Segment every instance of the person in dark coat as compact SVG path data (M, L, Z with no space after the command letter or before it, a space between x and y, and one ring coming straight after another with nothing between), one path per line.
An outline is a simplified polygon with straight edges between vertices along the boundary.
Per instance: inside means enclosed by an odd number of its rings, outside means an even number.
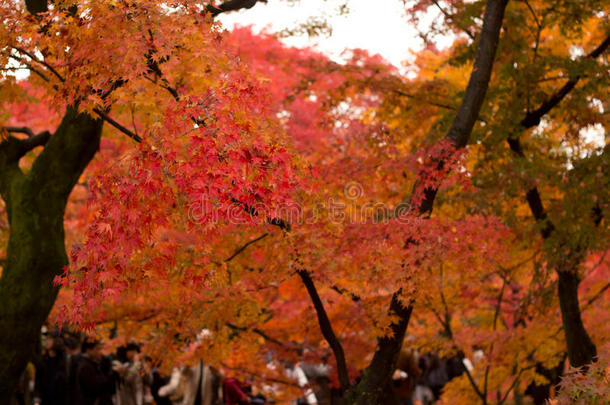
M36 367L35 377L34 400L34 405L64 405L67 403L68 387L68 383L66 355L59 332L45 332L43 335L43 341L44 353L40 362Z
M152 375L151 392L155 402L155 404L160 405L172 405L172 401L168 397L164 397L160 396L158 392L160 388L168 384L170 380L170 378L161 374L157 368L153 368L151 374Z
M67 354L68 385L68 398L67 405L75 405L75 400L77 393L77 386L76 375L79 363L82 356L79 340L75 336L69 335L64 335L64 342Z
M74 402L75 405L112 405L112 395L114 394L115 380L115 376L112 370L110 359L102 355L102 344L96 340L85 340L82 346L82 354L77 366L76 377L76 386Z

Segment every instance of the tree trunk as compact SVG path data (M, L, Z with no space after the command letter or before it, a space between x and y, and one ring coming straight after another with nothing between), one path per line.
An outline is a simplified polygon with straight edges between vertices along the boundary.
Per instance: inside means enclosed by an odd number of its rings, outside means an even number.
M578 367L585 366L593 362L597 354L596 347L589 336L582 322L578 296L578 288L580 281L576 272L558 270L558 293L567 348L570 364L574 367Z
M580 282L578 275L579 271L578 266L582 259L581 251L568 251L560 261L556 253L546 252L547 261L551 263L557 263L556 268L558 276L558 295L560 306L567 351L570 364L574 367L584 366L593 362L597 354L596 347L589 336L582 321L578 295L578 286ZM532 214L536 221L541 225L541 236L545 241L553 234L561 231L549 219L545 210L538 190L534 187L526 193L526 198ZM511 146L519 155L524 156L518 140L513 140ZM563 235L564 240L569 236Z
M368 405L379 404L388 399L388 394L387 390L392 381L391 379L407 328L413 308L412 306L404 306L399 300L396 294L392 299L390 311L399 318L398 322L391 325L392 335L388 337L384 337L378 340L377 349L369 366L365 371L360 382L346 393L346 404L363 405Z
M6 261L0 281L0 296L2 300L0 307L0 394L0 405L8 404L10 397L35 349L40 338L40 331L56 299L58 288L53 285L54 277L61 274L68 263L64 240L64 213L69 195L81 174L98 149L101 134L102 122L94 119L85 114L78 114L75 108L68 109L58 129L50 138L28 173L23 173L18 166L18 159L0 159L0 191L6 204L10 230Z
M478 41L473 68L460 106L451 126L445 138L451 142L455 148L459 149L466 146L485 98L499 41L504 14L508 0L489 0L486 5L483 20L482 30ZM391 396L387 392L407 328L413 308L410 304L405 305L400 300L400 290L393 295L389 309L390 314L395 315L398 319L391 325L392 335L378 340L376 349L372 361L365 371L359 383L344 393L345 405L375 405L384 403ZM432 210L437 189L428 187L425 191L424 200L416 207L420 215L429 214Z
M555 367L549 369L545 367L540 363L536 363L536 373L542 375L547 378L547 382L540 384L532 381L525 390L525 395L529 396L532 398L534 405L545 405L550 398L551 388L557 386L560 382L563 375L565 362L567 355L564 355Z

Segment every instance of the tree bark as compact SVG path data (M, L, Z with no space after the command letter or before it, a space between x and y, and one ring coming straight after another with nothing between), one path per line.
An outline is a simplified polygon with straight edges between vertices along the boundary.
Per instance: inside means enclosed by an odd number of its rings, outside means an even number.
M562 269L558 269L558 293L564 331L570 364L574 367L586 366L594 361L597 355L596 347L587 332L582 322L578 296L578 288L580 280L576 271L567 271Z
M450 140L456 149L466 146L486 95L498 44L505 10L508 0L488 0L485 10L482 29L477 47L474 64L462 102L450 129L444 139ZM399 320L391 325L392 335L378 340L377 347L370 365L365 371L361 381L347 392L345 396L347 404L366 405L373 405L382 403L386 397L384 392L389 385L402 344L413 308L411 305L406 305L399 299L400 290L393 295L389 310L390 314L397 316ZM425 189L424 199L417 208L420 215L431 212L437 190L436 188Z
M593 362L597 354L596 346L591 339L582 321L578 297L578 286L580 282L578 278L580 259L581 252L577 250L572 250L561 260L546 252L547 262L564 263L555 268L558 275L558 295L562 317L562 321L568 356L571 365L575 367L584 366ZM533 217L540 226L540 232L543 239L547 240L553 233L560 232L550 220L547 215L539 192L536 186L528 190L525 197ZM519 139L509 139L508 142L511 149L519 158L525 158ZM565 239L567 235L561 235Z
M376 351L370 365L365 371L360 381L357 385L347 392L346 397L346 404L367 405L380 404L386 397L386 390L391 384L391 379L407 328L413 308L411 305L406 306L401 303L398 298L398 294L395 294L392 299L390 310L393 314L399 317L399 321L391 325L392 335L379 339Z
M26 3L26 7L29 12L34 15L48 11L48 9L47 0L26 0L25 3Z
M102 125L102 121L94 119L86 114L80 114L70 106L56 131L50 138L29 172L23 173L18 166L19 154L10 154L10 143L0 149L0 192L7 208L10 230L6 261L0 282L0 296L2 300L0 307L0 394L0 405L8 404L13 390L32 355L40 338L40 330L49 313L59 290L53 284L54 277L61 274L68 263L64 240L64 214L69 195L80 176L99 148Z
M558 296L560 304L564 332L569 360L572 366L577 367L589 364L594 360L597 354L596 347L589 336L582 321L578 298L578 288L579 280L577 276L580 261L573 257L567 257L565 263L571 263L570 267L556 268L558 276ZM550 112L555 107L571 92L582 77L581 75L574 75L562 87L552 94L536 109L528 113L520 122L520 130L527 130L539 125L543 116ZM528 190L525 197L533 217L541 226L540 231L543 239L548 239L553 233L558 231L548 218L538 189L534 186ZM610 46L610 36L606 36L603 42L587 55L584 59L594 59L602 55ZM508 138L507 141L511 150L521 159L525 159L525 155L522 147L519 138ZM549 255L548 259L558 260ZM574 256L581 253L575 251Z

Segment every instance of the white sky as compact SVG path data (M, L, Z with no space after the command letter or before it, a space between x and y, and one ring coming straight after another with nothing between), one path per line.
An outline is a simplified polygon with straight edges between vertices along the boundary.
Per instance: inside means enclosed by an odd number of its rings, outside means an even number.
M217 18L229 29L235 25L252 25L256 31L266 28L271 32L277 32L288 27L293 27L311 17L325 16L333 31L330 37L323 36L315 38L305 36L288 38L284 40L287 44L300 47L311 46L327 54L334 59L339 59L342 52L346 49L360 48L368 50L372 54L379 53L387 60L398 67L404 66L403 62L409 60L410 50L416 50L422 46L422 41L418 38L416 30L407 22L404 6L401 0L351 0L347 2L350 12L344 16L337 16L336 10L345 0L302 0L293 4L284 0L269 0L268 4L258 3L251 9L222 14ZM439 45L449 45L450 39L443 39ZM432 14L431 18L438 17Z
M311 46L337 60L341 60L341 54L347 49L360 48L368 50L372 54L379 53L388 61L398 67L405 73L409 70L408 65L412 51L420 50L423 44L414 27L410 25L405 14L405 8L402 0L351 0L347 2L350 12L343 16L337 16L336 10L346 0L302 0L292 3L286 0L269 0L268 4L258 3L251 9L222 14L217 18L230 30L234 25L252 25L256 32L266 28L271 32L277 32L304 22L310 17L325 17L332 28L332 33L330 37L323 36L310 38L306 36L284 38L284 42L290 45L300 47ZM584 129L582 134L586 141L603 148L605 142L605 132L598 127ZM453 39L449 37L436 37L436 45L440 48L450 46ZM436 18L442 18L436 10L430 9L425 24Z

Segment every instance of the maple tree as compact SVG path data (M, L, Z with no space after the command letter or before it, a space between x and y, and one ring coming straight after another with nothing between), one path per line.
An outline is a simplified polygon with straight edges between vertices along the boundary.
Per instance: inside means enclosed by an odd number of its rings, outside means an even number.
M549 349L556 344L558 329L543 325L533 316L544 301L527 311L535 296L549 300L551 288L557 288L570 364L578 366L588 364L595 358L596 350L580 318L578 287L584 274L595 279L597 273L586 269L600 267L597 271L605 274L604 252L607 247L607 228L603 221L607 207L607 179L602 173L607 167L607 145L592 143L586 136L587 129L596 128L603 134L607 125L601 102L607 89L606 51L609 44L605 14L598 3L589 4L590 8L567 14L562 13L570 4L522 2L506 16L512 23L498 58L498 73L490 85L491 95L481 112L471 148L472 179L476 193L462 193L466 198L460 210L481 210L503 217L505 222L544 253L538 260L526 249L521 257L532 257L532 267L524 274L534 279L523 280L513 316L518 317L505 326L507 336L523 333L529 326L541 329L499 350L526 354L529 358L503 364L503 356L497 354L498 344L489 344L497 339L482 337L475 342L488 356L476 383L465 376L455 381L455 389L470 390L473 396L485 402L487 394L497 390L488 389L488 377L492 378L494 364L512 369L498 379L500 386L511 387L509 381L519 382L525 374L535 371L542 386L562 363L562 352L556 347L542 356L539 347L542 342ZM467 57L466 49L458 46L446 55L431 53L421 55L420 72L429 79L404 87L388 104L389 119L404 127L408 121L406 109L421 109L422 101L438 113L431 121L437 123L453 109L452 95L458 95L463 82L462 58ZM448 309L444 298L429 299L429 306L450 339L452 328L463 327L459 321L471 319L474 313L460 310L466 307L465 296ZM450 14L449 25L469 43L472 13L476 12L476 5L456 3ZM498 271L488 314L501 314L504 289L517 281L503 270ZM596 281L586 279L581 292L595 300L606 292L607 275ZM607 333L606 328L593 321L594 341L603 342ZM497 317L486 320L496 338L503 334L497 330ZM450 288L447 299L455 300L465 293ZM528 230L527 225L530 214L537 224ZM451 267L445 268L445 279L452 280ZM560 44L573 43L571 50ZM557 271L558 282L549 271ZM443 283L443 272L436 282ZM523 344L534 344L528 351ZM535 232L542 236L542 246ZM469 347L467 341L458 346ZM547 202L541 196L550 195ZM596 284L591 291L589 282ZM397 103L407 107L396 108Z
M56 2L32 1L25 4L3 2L2 66L30 69L27 83L4 75L1 90L7 119L2 147L2 192L10 226L0 290L7 304L0 311L0 323L10 332L0 337L0 398L7 397L37 340L40 327L55 300L59 283L63 288L52 318L90 329L97 325L146 342L148 352L163 360L166 367L200 357L236 373L282 384L278 397L296 395L284 375L280 359L298 360L302 349L315 361L333 355L333 380L347 403L391 403L390 379L407 327L425 347L471 356L474 347L483 348L486 360L448 385L442 400L503 403L533 384L549 384L543 377L568 355L573 366L589 365L597 352L581 319L578 296L579 274L587 273L583 286L591 314L608 308L605 216L608 209L607 150L585 142L581 129L608 123L598 104L607 88L605 11L599 2L509 2L504 1L452 2L441 23L426 33L453 31L458 40L442 53L431 46L416 55L417 78L408 80L381 59L356 50L346 64L337 64L312 51L287 48L270 35L254 35L245 29L222 34L201 5L181 1L170 6L153 2ZM583 312L595 342L610 335L603 321ZM70 268L65 252L63 220L66 204L71 255ZM419 1L409 13L414 19L438 2ZM203 326L213 337L190 345ZM567 41L583 48L579 57L560 45ZM548 194L552 203L544 210L541 196ZM60 123L52 135L44 130Z
M208 170L203 162L188 161L182 179L173 179L180 185L191 184L193 194L199 186L215 193L197 172L218 179L218 203L227 205L236 198L246 205L255 198L254 184L262 193L267 187L280 189L269 196L282 202L282 192L291 188L292 167L274 133L274 123L266 117L261 93L233 57L218 47L218 33L201 6L187 2L170 7L156 2L121 3L109 2L63 2L29 1L25 3L8 1L2 3L2 67L30 70L29 85L37 91L30 95L12 75L2 77L3 105L37 102L51 105L60 122L52 135L48 130L35 135L31 129L13 125L21 116L12 114L3 130L1 188L10 230L0 286L4 303L0 312L0 322L7 331L0 342L2 360L0 398L7 400L39 338L40 328L53 304L58 290L53 281L68 263L64 239L64 212L69 195L99 148L103 122L107 123L139 143L142 137L109 116L112 106L119 115L138 104L139 119L153 139L163 143L171 139L163 137L169 130L176 141L182 139L176 131L182 131L192 146L207 151L198 155L203 159L216 159L219 164L217 173ZM146 142L137 151L143 161L148 154L151 164L161 149L171 154L180 152ZM194 72L181 61L180 52L202 69ZM254 158L256 165L240 168L227 162L241 160L244 164ZM212 135L207 137L188 135L194 127ZM151 198L161 196L152 183L147 183ZM170 84L175 82L186 95L180 98ZM183 76L193 74L198 79L182 84ZM250 137L240 137L245 132L257 132ZM190 179L198 177L203 181L190 183ZM172 70L166 76L162 69ZM225 176L233 172L234 179ZM269 202L264 195L260 201Z

